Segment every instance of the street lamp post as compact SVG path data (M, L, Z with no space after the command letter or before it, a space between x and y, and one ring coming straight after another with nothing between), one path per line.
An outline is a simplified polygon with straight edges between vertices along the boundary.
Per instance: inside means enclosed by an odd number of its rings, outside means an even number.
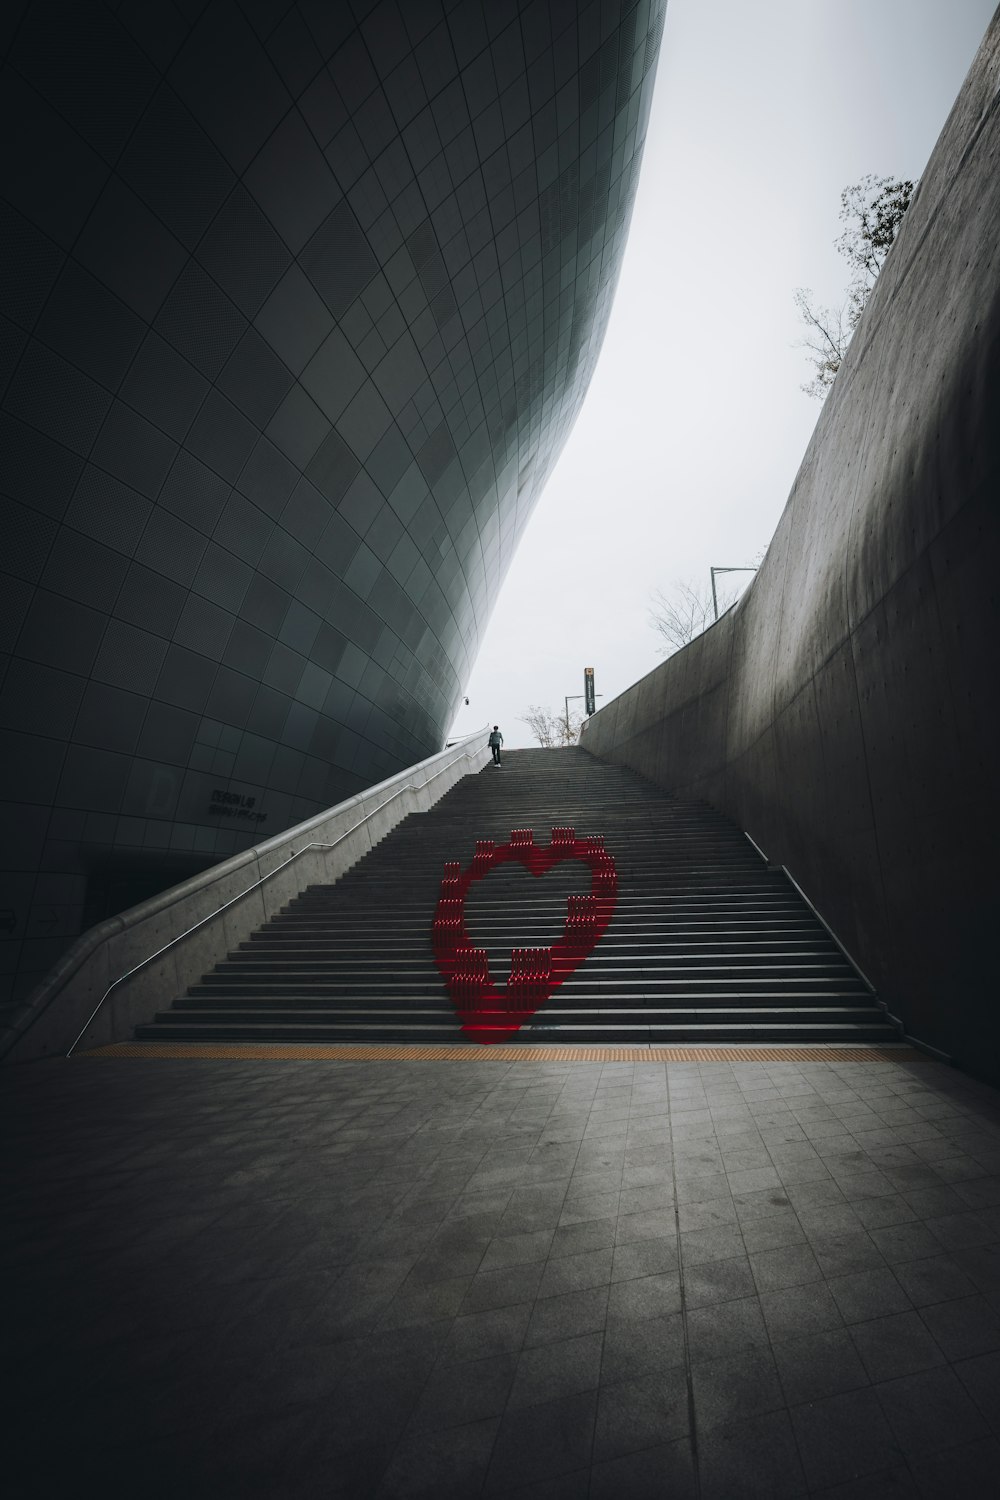
M715 578L717 574L744 571L755 573L758 569L754 567L722 567L712 566L710 570L714 617L716 622L719 617Z
M570 725L569 708L568 706L570 701L576 701L586 696L583 693L576 695L566 695L564 700L565 709L566 742L569 746L571 732ZM604 694L596 694L595 697L600 697Z

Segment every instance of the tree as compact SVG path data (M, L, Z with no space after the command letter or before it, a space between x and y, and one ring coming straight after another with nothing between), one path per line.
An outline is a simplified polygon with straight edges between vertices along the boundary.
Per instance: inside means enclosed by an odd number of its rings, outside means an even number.
M534 739L544 748L574 745L578 742L583 716L577 712L570 710L568 724L565 713L554 714L546 707L531 705L519 721L528 725Z
M832 309L816 304L810 288L798 288L793 296L806 330L799 344L808 350L816 373L800 389L822 401L835 378L868 299L915 192L916 183L868 174L858 183L843 189L839 217L846 227L834 244L853 272L841 308Z
M861 314L863 304L859 305L849 290L845 304L836 310L814 303L811 288L797 288L794 294L794 300L806 329L797 346L808 350L815 372L810 380L799 387L806 393L820 400L824 399L838 372Z
M714 622L714 610L710 585L701 586L678 580L673 584L670 593L657 589L652 596L648 616L650 624L662 638L661 653L670 656L694 639ZM735 601L736 595L730 591L720 592L717 584L719 612L723 614Z
M836 242L836 248L854 270L855 284L866 287L865 298L874 285L897 234L904 215L910 205L916 186L913 181L878 178L870 173L857 184L848 187L842 192L840 218L847 226Z

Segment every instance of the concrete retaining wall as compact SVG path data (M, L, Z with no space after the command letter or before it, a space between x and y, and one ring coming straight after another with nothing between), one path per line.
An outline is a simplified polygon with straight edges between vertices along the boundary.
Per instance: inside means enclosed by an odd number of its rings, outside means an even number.
M167 1006L210 968L310 884L334 882L410 813L428 811L463 775L480 770L491 759L484 731L257 847L235 857L84 933L31 997L10 1031L0 1038L0 1058L18 1062L66 1053L78 1037L81 1048L130 1037L135 1025ZM81 1037L81 1030L99 1003L100 1009Z
M1000 992L993 946L998 900L996 868L998 715L997 584L1000 562L1000 25L995 18L937 146L824 409L764 563L745 597L718 624L598 713L586 726L583 745L598 756L632 766L666 787L709 800L735 818L775 862L785 863L910 1033L983 1074L1000 1075Z

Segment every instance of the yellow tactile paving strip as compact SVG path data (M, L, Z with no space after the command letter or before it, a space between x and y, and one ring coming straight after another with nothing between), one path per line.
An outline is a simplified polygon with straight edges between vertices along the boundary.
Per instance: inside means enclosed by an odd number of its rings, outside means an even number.
M90 1057L232 1060L361 1061L562 1062L753 1062L776 1061L865 1062L899 1062L919 1059L922 1054L906 1045L870 1046L831 1043L814 1045L622 1046L441 1045L409 1044L210 1043L120 1042L79 1054Z

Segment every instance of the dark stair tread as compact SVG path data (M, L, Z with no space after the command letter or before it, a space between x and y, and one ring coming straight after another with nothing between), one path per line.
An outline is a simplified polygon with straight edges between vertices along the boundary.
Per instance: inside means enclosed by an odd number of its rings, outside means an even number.
M480 837L506 843L512 828L531 827L537 844L547 845L552 827L572 825L581 836L601 832L619 870L619 893L612 921L595 950L572 971L545 1006L524 1022L517 1040L601 1040L896 1039L896 1034L867 986L781 871L768 870L725 816L701 804L681 802L624 768L608 766L578 751L514 752L505 777L489 768L456 784L431 810L406 818L335 884L308 887L136 1035L161 1038L467 1040L436 965L429 936L446 860L466 866ZM465 906L470 939L487 949L496 983L503 987L512 947L548 946L562 934L569 874L562 886L534 884L521 868L501 866L471 888Z

